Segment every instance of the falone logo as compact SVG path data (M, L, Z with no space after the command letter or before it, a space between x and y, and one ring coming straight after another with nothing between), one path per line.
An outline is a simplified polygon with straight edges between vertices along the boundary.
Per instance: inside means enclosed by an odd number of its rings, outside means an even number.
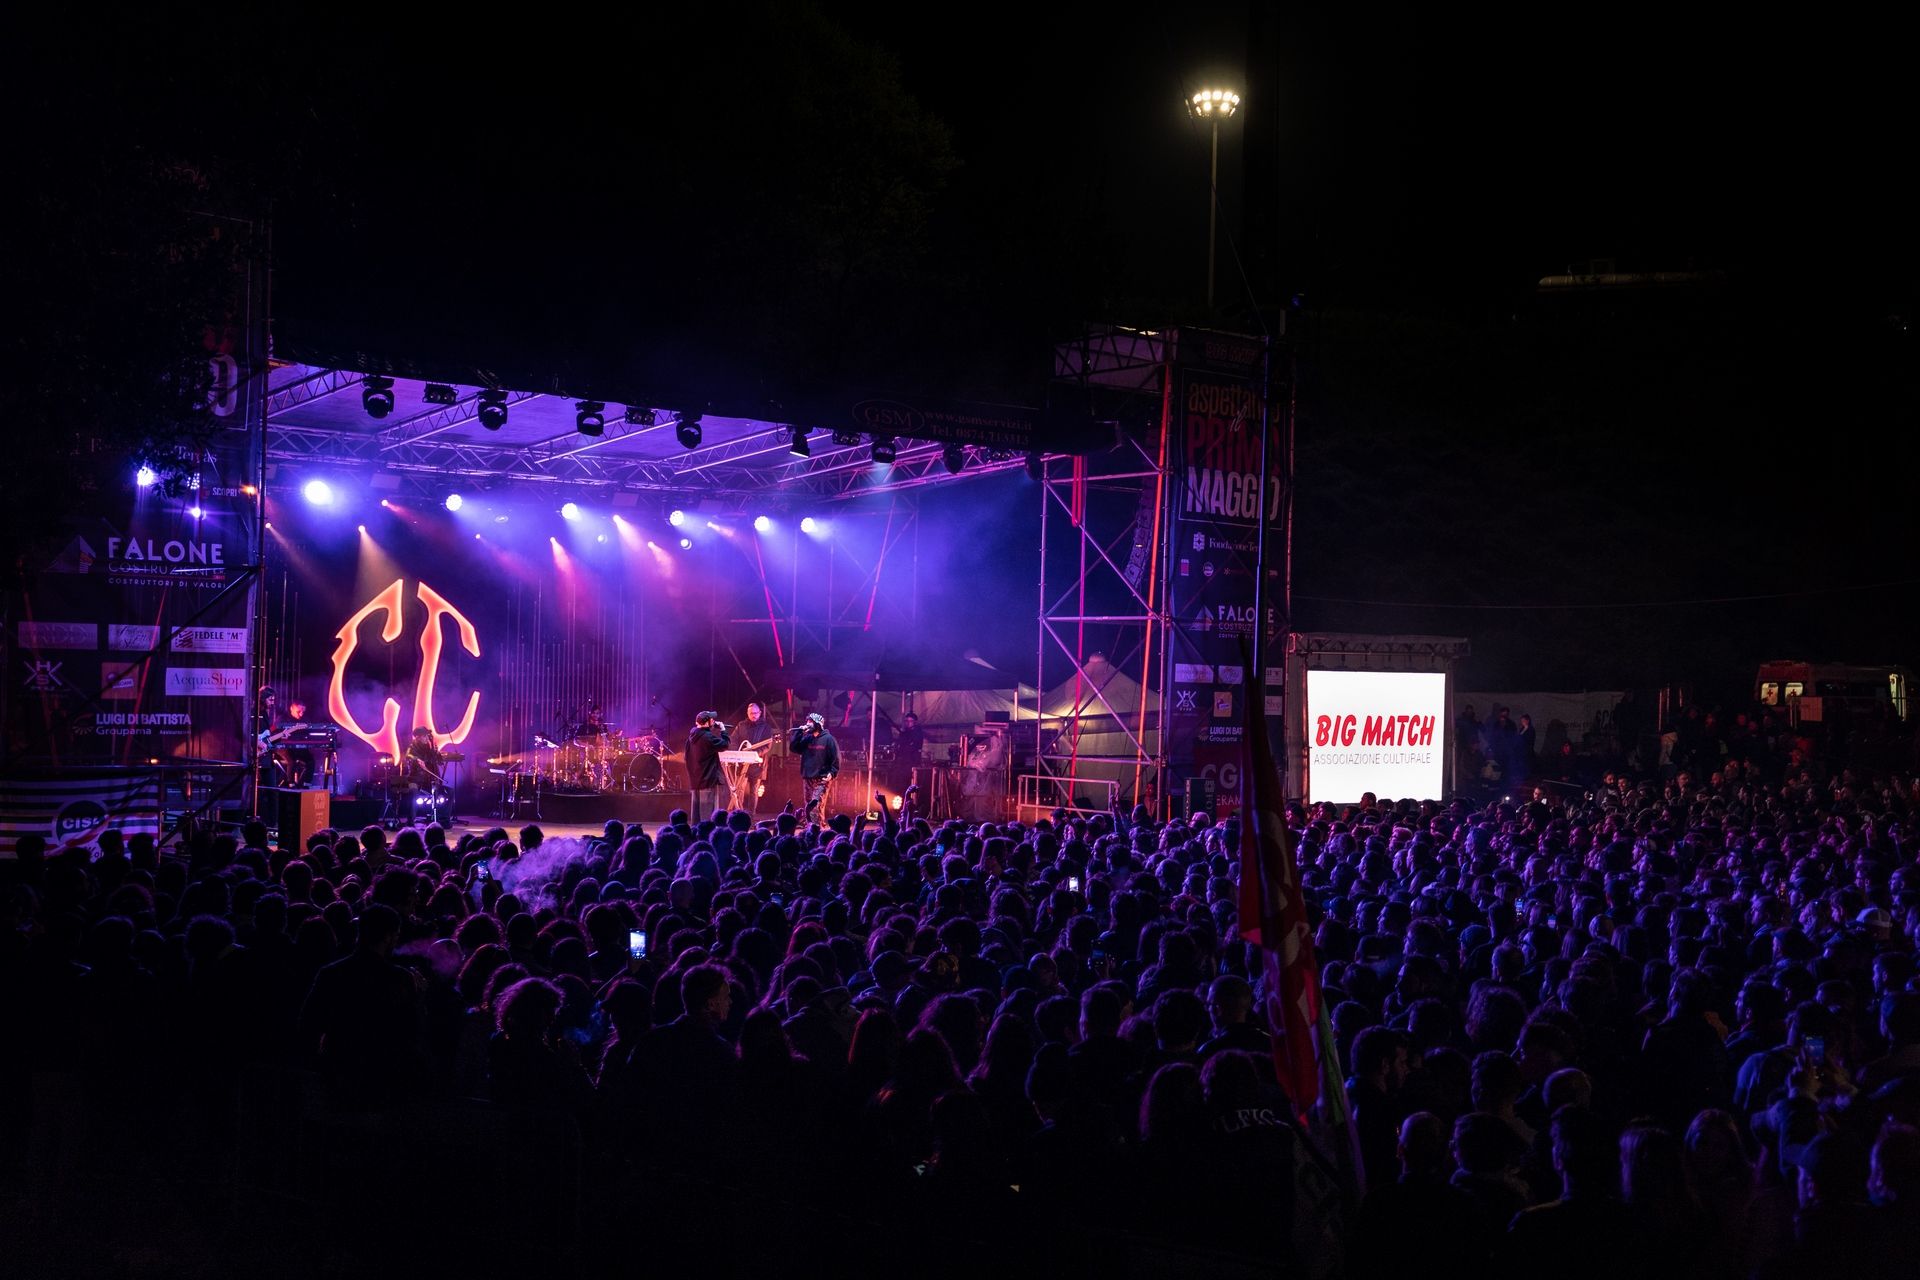
M353 614L337 632L338 644L332 658L333 670L327 699L333 720L386 757L397 757L401 750L398 729L402 708L391 696L384 700L380 728L370 732L355 720L345 701L346 669L358 646L358 628L376 612L386 615L380 639L390 646L403 635L404 579L397 579ZM450 618L458 625L461 648L477 659L481 652L475 627L462 613L424 582L416 583L416 598L426 607L427 617L420 638L420 666L411 708L411 727L428 729L437 748L463 742L473 729L480 697L478 689L471 692L462 720L450 733L438 730L432 702L444 645L443 619Z

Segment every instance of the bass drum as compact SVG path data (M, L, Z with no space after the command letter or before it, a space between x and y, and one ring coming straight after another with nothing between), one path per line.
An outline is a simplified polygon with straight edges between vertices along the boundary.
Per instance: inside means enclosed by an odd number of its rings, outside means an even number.
M627 792L656 792L664 790L664 769L659 757L649 754L638 754L626 758L619 766L615 784L619 790Z

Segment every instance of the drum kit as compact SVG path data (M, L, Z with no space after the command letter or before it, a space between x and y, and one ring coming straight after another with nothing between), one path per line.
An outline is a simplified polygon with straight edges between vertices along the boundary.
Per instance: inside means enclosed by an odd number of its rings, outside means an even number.
M591 721L570 723L557 734L535 734L530 752L524 757L496 759L494 771L509 779L504 785L515 794L529 785L551 793L586 794L614 792L655 793L667 790L667 763L681 759L654 730L635 736L623 735L618 726Z

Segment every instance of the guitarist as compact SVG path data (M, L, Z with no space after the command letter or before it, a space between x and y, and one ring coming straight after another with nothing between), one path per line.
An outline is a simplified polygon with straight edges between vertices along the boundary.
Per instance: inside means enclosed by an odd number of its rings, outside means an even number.
M762 763L746 767L743 785L743 794L736 799L736 806L746 809L750 822L757 820L757 808L768 770L769 751L780 739L779 732L768 719L764 705L756 701L747 703L745 718L735 726L736 742L733 749L754 751L762 755Z

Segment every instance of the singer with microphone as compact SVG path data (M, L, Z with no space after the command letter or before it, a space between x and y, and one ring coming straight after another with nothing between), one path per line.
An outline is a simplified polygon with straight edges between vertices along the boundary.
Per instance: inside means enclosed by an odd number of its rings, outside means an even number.
M805 806L802 816L804 822L826 817L831 783L841 767L837 742L826 728L822 714L814 713L793 730L788 743L789 751L800 758L800 770L804 786Z
M729 729L713 711L702 711L696 717L686 743L685 758L691 794L690 818L696 824L712 816L720 806L726 785L720 753L729 748Z

